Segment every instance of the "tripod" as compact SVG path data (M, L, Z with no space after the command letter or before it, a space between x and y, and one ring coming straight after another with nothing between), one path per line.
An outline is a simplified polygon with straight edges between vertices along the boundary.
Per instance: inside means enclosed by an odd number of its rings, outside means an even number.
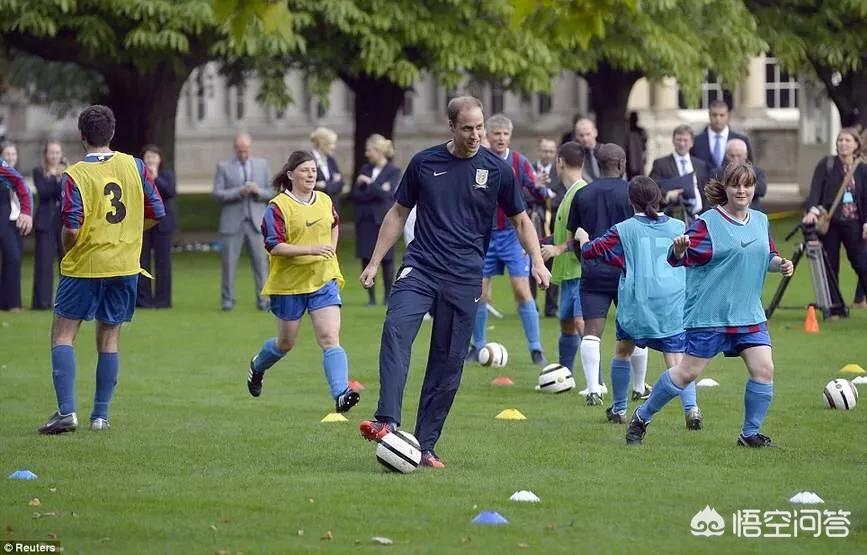
M815 226L806 226L799 223L784 239L788 240L801 229L804 234L804 242L798 245L792 258L793 267L796 271L799 263L805 253L809 264L815 301L811 304L821 311L824 319L830 316L839 316L848 317L849 309L844 301L837 281L830 267L826 253L815 232ZM799 309L804 307L780 307L779 304L793 276L783 277L771 302L764 312L769 320L777 308L790 309L795 308Z

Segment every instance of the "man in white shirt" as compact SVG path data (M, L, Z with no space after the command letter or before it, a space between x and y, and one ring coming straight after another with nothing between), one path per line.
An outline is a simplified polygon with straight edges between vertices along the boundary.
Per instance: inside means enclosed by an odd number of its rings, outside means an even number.
M675 128L673 132L673 139L674 152L670 155L655 159L649 176L657 182L664 191L664 198L666 206L671 206L681 201L687 211L686 216L692 216L700 213L709 207L703 190L710 173L707 163L689 152L694 144L693 130L687 125L682 125ZM688 179L683 186L677 186L679 177L685 176L692 175L691 184Z

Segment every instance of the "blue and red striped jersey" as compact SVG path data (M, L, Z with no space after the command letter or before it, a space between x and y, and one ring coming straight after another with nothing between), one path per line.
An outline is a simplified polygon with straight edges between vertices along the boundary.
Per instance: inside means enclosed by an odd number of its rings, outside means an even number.
M0 160L0 185L16 193L19 200L20 209L21 213L28 216L32 216L33 212L32 200L30 190L21 174L17 170L10 166L4 161Z

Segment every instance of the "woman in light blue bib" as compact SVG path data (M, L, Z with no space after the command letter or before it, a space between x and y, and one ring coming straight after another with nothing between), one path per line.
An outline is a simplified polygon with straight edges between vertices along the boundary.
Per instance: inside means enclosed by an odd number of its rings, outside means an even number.
M761 298L766 272L779 271L786 277L794 272L792 263L778 255L769 233L768 220L764 214L749 208L755 193L756 176L751 164L728 166L722 182L712 180L704 189L713 207L698 218L685 234L675 238L668 252L669 265L686 267L686 295L684 309L684 326L686 330L686 352L681 362L664 372L655 385L648 400L633 413L626 436L627 444L641 444L652 417L687 386L697 379L712 358L720 353L730 356L741 356L750 375L744 393L745 419L736 445L747 447L770 447L771 439L759 432L772 399L774 370L771 345Z

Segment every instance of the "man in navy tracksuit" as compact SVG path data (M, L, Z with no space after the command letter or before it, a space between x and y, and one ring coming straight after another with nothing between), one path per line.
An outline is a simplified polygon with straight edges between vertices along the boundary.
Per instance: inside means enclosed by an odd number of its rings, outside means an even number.
M359 278L365 287L372 287L382 257L398 239L410 210L416 206L415 239L409 245L393 287L382 335L380 354L380 397L375 419L361 422L360 431L367 440L378 441L400 425L402 399L410 361L411 348L425 314L429 312L434 320L427 367L421 393L415 432L422 451L422 466L444 468L434 449L459 386L465 357L481 292L482 268L489 241L494 212L499 204L515 226L519 240L532 259L532 275L543 288L548 286L550 274L544 265L534 227L526 213L524 200L510 165L480 144L485 134L482 106L478 99L464 95L451 100L448 106L449 127L453 140L425 150L415 155L406 169L395 196L396 202L385 216L371 261Z

